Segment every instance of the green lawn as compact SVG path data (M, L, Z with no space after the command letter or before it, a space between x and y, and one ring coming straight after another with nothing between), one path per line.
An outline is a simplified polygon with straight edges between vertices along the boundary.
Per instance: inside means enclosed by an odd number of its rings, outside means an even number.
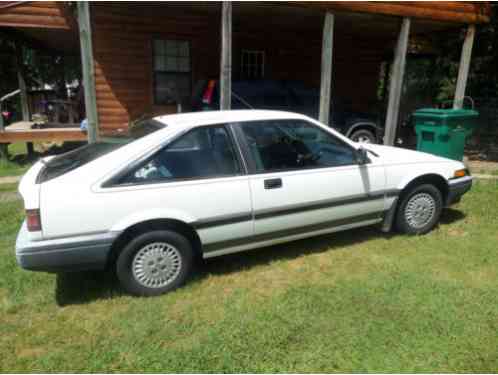
M114 278L97 272L60 276L22 271L16 265L13 250L16 231L22 219L21 201L0 200L0 372L372 372L497 372L498 368L498 189L496 182L480 182L455 209L445 211L440 227L426 236L414 237L381 234L375 227L310 239L209 261L189 285L165 296L147 299L122 295Z
M9 176L18 176L24 174L33 163L26 160L26 147L25 143L15 143L9 145L8 148L9 155L11 160L0 159L0 177ZM12 161L12 159L16 159L16 161Z

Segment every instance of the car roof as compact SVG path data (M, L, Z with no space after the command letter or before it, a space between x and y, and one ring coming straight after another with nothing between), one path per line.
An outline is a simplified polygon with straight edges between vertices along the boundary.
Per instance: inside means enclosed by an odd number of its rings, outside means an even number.
M207 125L248 121L259 121L281 119L306 119L306 116L296 113L283 111L269 110L229 110L225 111L207 111L166 115L156 117L153 119L167 125L177 128Z

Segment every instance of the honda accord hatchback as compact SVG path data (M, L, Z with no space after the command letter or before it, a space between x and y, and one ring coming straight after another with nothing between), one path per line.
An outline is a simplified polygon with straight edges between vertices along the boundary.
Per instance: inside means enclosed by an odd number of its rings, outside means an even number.
M153 119L162 129L126 145L92 144L62 155L40 160L23 177L19 188L24 200L26 215L17 239L16 253L19 266L29 270L59 272L87 269L114 269L125 290L136 295L157 295L171 290L184 283L190 274L196 257L208 258L322 234L376 224L386 231L394 227L403 233L422 234L431 230L437 223L443 208L457 201L471 187L472 179L462 163L424 153L384 146L357 144L330 128L304 115L275 111L242 110L205 112L162 116Z

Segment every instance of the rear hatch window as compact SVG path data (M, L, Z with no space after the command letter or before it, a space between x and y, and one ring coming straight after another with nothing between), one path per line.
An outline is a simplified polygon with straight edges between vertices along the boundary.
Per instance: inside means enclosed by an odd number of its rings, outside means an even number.
M124 145L126 143L95 143L86 145L69 152L57 156L44 163L44 166L37 177L36 183L42 183L50 180L76 169Z

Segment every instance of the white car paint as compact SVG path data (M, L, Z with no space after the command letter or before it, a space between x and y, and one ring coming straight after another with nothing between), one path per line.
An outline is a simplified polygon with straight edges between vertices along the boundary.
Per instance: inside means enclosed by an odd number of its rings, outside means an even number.
M289 112L249 110L192 113L162 116L154 119L168 126L62 175L41 184L36 183L36 178L43 166L43 161L36 163L21 180L20 189L27 209L39 209L41 214L42 232L22 232L22 243L53 240L110 233L121 233L133 225L156 219L168 219L180 221L194 227L205 249L216 243L220 245L204 253L206 257L263 246L269 244L380 222L384 217L371 215L389 210L396 199L388 192L399 192L417 177L429 174L439 176L446 181L452 178L455 171L465 168L463 163L423 153L378 145L363 145L379 156L370 155L371 162L363 165L352 165L259 174L243 174L238 176L126 186L102 187L103 183L134 161L160 148L174 138L195 127L260 120L302 120L318 126L357 150L360 146L332 129L306 116ZM281 177L283 184L281 189L268 190L264 188L264 180ZM324 207L293 212L293 207L317 204L328 202ZM275 217L265 216L266 211L277 211L281 208L290 212ZM212 221L224 222L225 218L241 217L217 226L204 225ZM288 235L271 238L271 234L288 230ZM329 228L314 227L323 222L332 222ZM351 217L361 218L353 224L343 220ZM240 238L253 238L245 244L236 242ZM355 197L375 197L361 202ZM334 200L347 202L334 207ZM309 230L292 232L293 228L304 228Z

